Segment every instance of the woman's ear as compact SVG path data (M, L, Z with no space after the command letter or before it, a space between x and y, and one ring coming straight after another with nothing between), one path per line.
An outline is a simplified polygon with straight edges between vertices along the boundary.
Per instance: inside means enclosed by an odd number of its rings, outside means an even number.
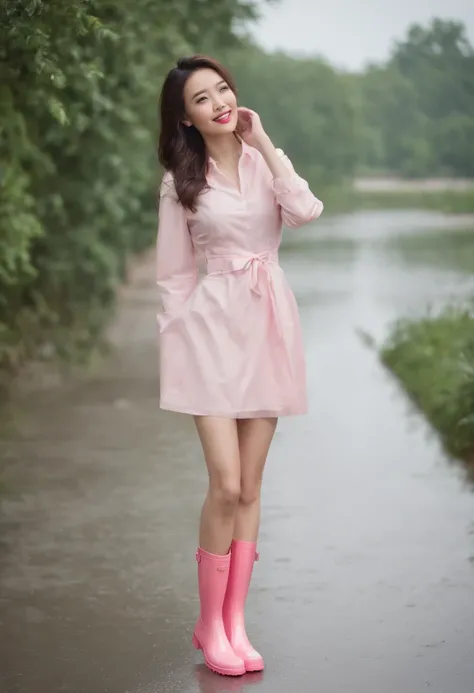
M188 120L183 120L182 123L187 127L191 127L192 125L192 123Z

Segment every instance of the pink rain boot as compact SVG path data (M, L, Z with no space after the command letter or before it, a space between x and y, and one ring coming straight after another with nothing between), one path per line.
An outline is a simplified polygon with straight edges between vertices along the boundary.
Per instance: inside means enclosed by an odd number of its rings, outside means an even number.
M200 604L200 616L196 624L192 642L195 648L202 649L206 665L212 670L223 675L236 676L244 674L246 670L243 660L235 654L228 640L223 623L222 610L229 574L230 554L223 556L212 554L200 548L195 555L198 562L198 577Z
M237 656L244 660L246 671L262 671L264 667L264 662L261 656L251 645L246 634L244 620L244 609L254 563L259 557L256 551L256 543L233 540L231 548L231 560L229 577L223 610L224 624L228 638Z

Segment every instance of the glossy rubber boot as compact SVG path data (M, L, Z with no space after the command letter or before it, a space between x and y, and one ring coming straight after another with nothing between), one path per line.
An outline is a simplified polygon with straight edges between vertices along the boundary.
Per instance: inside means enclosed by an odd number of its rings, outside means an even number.
M200 548L195 555L198 562L198 578L200 605L200 615L195 628L192 642L195 648L202 650L205 662L209 669L222 675L237 676L244 674L246 670L243 660L236 655L230 644L225 631L222 614L222 609L228 580L230 563L230 554L223 556L212 554Z
M264 667L264 661L260 654L253 648L248 639L245 628L245 619L244 615L245 605L255 560L260 558L256 550L256 543L233 540L231 548L231 559L230 570L223 610L224 624L228 638L237 656L244 660L246 671L262 671Z

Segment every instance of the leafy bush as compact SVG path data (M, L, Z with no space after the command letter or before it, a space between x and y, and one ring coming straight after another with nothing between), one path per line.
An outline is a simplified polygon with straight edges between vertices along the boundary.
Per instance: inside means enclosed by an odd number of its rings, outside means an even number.
M17 368L26 358L44 352L76 357L87 354L112 310L117 283L124 277L128 255L152 245L156 232L156 104L162 78L178 54L193 52L211 42L231 44L234 39L234 22L254 16L252 0L173 0L135 0L134 4L123 0L10 0L0 11L0 372Z
M456 456L474 461L474 316L472 305L465 307L448 307L440 315L419 320L402 320L396 324L390 337L383 346L381 353L382 361L397 377L412 400L440 434L447 450Z

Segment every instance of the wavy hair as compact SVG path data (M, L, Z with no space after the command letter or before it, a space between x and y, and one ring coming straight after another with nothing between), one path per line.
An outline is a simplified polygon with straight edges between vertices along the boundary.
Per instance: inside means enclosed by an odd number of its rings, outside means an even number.
M182 122L185 118L184 87L189 77L197 70L205 68L215 70L228 85L233 92L237 94L235 83L228 70L217 61L209 57L200 54L178 60L177 65L170 70L165 79L160 96L159 105L161 125L158 146L158 157L162 166L173 175L177 197L182 206L195 212L197 196L207 188L206 176L208 163L208 157L204 141L199 131L193 126L187 126Z

